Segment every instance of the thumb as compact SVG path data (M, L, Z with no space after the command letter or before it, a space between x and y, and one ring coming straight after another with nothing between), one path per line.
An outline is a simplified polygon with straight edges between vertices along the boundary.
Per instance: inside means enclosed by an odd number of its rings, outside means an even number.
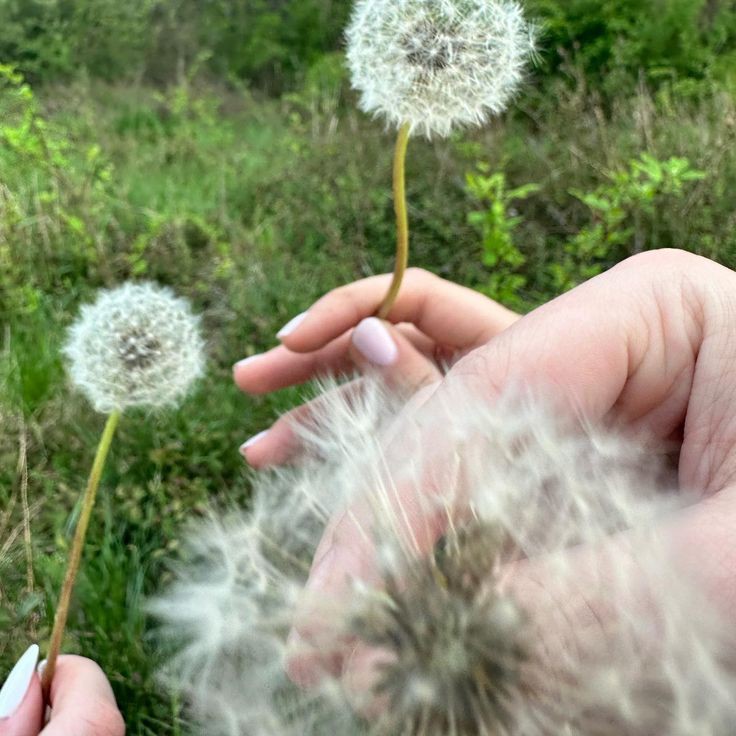
M360 322L352 332L349 356L359 369L370 368L374 372L378 372L388 384L400 388L414 390L440 379L442 374L436 364L420 351L393 325L373 316Z
M13 668L0 691L0 736L37 736L42 726L43 712L43 701L39 678L35 671L39 650L37 645L33 645L25 653Z
M59 659L57 670L53 681L50 695L52 712L50 723L44 730L42 736L106 736L124 736L125 726L117 705L111 686L99 666L90 660L76 656L67 655Z

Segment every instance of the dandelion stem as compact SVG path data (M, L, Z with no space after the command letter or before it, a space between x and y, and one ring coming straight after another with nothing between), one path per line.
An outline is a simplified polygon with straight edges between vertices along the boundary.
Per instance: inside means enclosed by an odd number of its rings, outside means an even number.
M68 616L72 592L79 569L87 531L94 506L101 477L114 434L121 415L121 411L113 411L108 417L96 454L89 477L70 553L65 576L56 611L53 629L47 656L47 663L42 676L42 684L45 700L48 704L51 686Z
M399 130L394 156L393 177L394 208L396 216L397 242L395 267L391 285L377 313L379 319L386 319L396 301L408 263L409 241L409 228L405 184L405 165L410 129L410 123L404 123Z

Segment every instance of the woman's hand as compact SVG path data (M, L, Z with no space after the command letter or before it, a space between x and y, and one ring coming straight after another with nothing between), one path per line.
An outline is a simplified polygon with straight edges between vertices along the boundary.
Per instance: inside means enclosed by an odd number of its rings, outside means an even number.
M598 421L615 421L679 445L679 480L682 488L700 493L702 501L663 524L662 533L679 556L676 562L696 579L726 614L732 615L736 591L736 398L736 273L711 261L685 252L669 250L640 254L529 314L458 361L421 407L414 406L404 418L410 435L421 428L440 468L451 461L453 449L432 421L451 400L451 382L462 381L490 403L507 387L534 386L559 403L560 410ZM356 529L358 509L339 512L331 522L316 553L305 599L338 598L349 591L349 579L370 580L375 566L370 545ZM290 663L293 678L307 685L320 655L307 653L309 642L326 640L313 632L323 624L308 617L291 638L301 644L299 658ZM540 587L531 564L511 583L530 609L546 610L551 602L534 599ZM596 611L595 586L580 585L585 605L577 599L575 611L561 611L573 627L579 611ZM581 582L597 567L594 550L577 550ZM409 518L410 534L418 536L428 526L426 518ZM555 610L564 609L568 601L563 597L553 603ZM621 550L622 566L632 551ZM360 668L359 657L347 669ZM440 301L433 305L437 312L444 312ZM410 496L401 508L412 508ZM394 429L393 436L402 436L401 429Z
M44 728L44 707L40 679L35 669L39 649L34 646L26 652L9 676L0 694L0 736L125 736L125 726L109 683L100 668L90 660L75 656L64 656L59 659L50 694L50 720Z
M518 315L476 292L449 282L420 269L409 269L398 299L384 323L373 317L390 283L391 275L371 277L331 291L290 322L277 334L283 344L265 353L241 361L234 366L234 380L244 392L259 394L302 383L317 376L338 375L367 369L380 372L389 383L407 386L413 390L440 380L443 369L504 330L518 319ZM259 467L285 462L296 449L292 428L294 419L302 418L308 407L301 407L281 418L269 431L257 435L242 446L241 451L252 466Z

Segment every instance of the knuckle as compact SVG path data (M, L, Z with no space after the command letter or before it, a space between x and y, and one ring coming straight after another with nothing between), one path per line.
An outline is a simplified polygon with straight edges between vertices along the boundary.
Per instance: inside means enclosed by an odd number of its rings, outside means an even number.
M656 274L672 273L672 271L687 272L700 268L709 261L697 255L685 250L673 248L664 248L641 252L632 256L621 263L620 267L628 269L644 270Z
M439 277L425 269L420 267L413 266L408 268L406 274L406 279L415 284L425 284L435 280Z

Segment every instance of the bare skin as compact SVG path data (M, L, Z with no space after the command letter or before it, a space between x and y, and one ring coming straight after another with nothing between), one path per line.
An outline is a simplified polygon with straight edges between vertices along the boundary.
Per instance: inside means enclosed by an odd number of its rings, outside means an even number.
M395 358L389 365L380 365L369 360L354 343L355 328L374 314L391 279L390 275L371 277L334 290L315 303L295 331L282 339L282 344L257 358L235 365L234 381L245 393L260 394L302 383L319 376L352 373L357 369L379 371L389 383L409 385L416 389L433 384L442 378L440 364L451 364L467 353L483 345L518 319L518 315L476 292L441 279L421 269L409 269L400 295L384 324L397 349ZM285 462L295 450L291 428L293 420L305 412L304 406L281 418L257 443L244 450L247 461L255 468Z
M51 689L51 716L47 726L43 727L44 708L39 676L35 674L26 696L18 709L10 718L0 721L0 736L125 736L125 727L111 688L105 676L98 666L90 660L74 656L65 656L60 658Z
M420 390L421 399L406 409L417 427L423 413L442 401L449 380L465 382L491 401L508 385L529 385L552 391L564 408L593 420L614 420L674 444L679 451L679 481L681 488L698 493L701 499L662 529L680 555L678 562L694 576L722 610L732 615L736 586L736 420L736 273L711 261L679 250L641 253L520 319L485 298L421 272L414 272L385 326L398 348L393 363L377 367L391 381L407 381ZM376 277L331 292L310 309L307 316L278 348L235 370L235 381L245 392L260 393L303 381L318 373L365 367L369 362L355 344L355 332L381 301L385 277ZM369 577L373 561L347 512L334 517L315 555L308 588L312 594L339 596L350 577ZM256 468L287 460L294 449L287 416L243 453ZM314 660L301 655L292 663L292 677L308 684ZM519 571L518 589L530 591L529 605L534 606L534 571ZM438 349L449 350L451 367L445 376L433 359ZM582 580L587 566L596 566L594 551L577 551ZM366 663L355 656L345 668L349 678ZM576 610L595 610L595 600L577 601Z

